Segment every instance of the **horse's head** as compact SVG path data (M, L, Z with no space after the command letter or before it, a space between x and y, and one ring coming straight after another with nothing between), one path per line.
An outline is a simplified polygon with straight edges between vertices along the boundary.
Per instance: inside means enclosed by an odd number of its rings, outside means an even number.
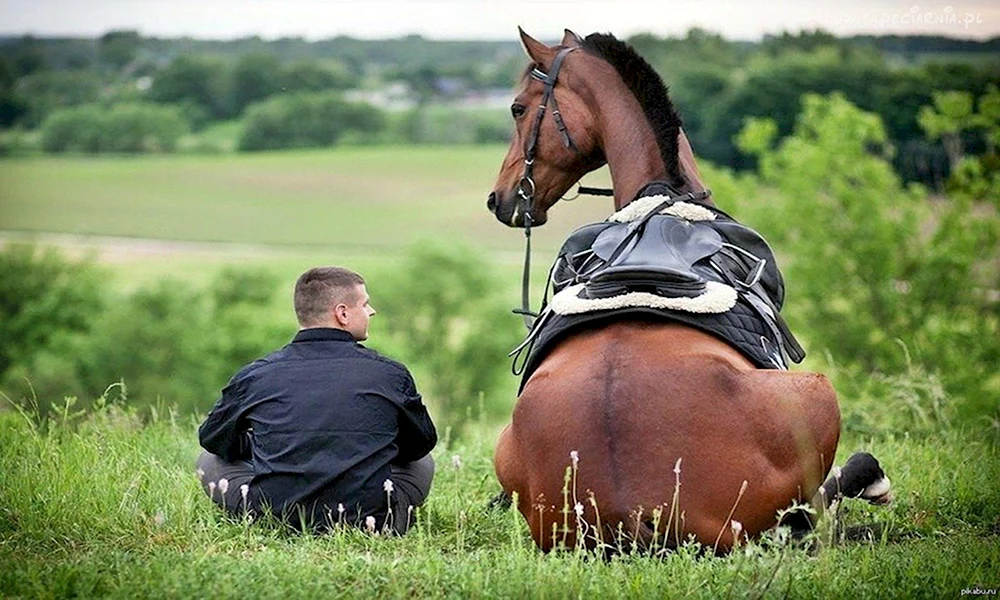
M603 165L606 161L594 126L596 117L585 83L587 68L600 68L599 63L583 51L575 52L583 41L568 29L560 45L550 47L519 31L525 51L532 62L522 79L521 86L510 107L516 130L493 191L488 196L487 207L501 222L510 226L524 226L526 214L530 214L530 224L539 225L547 222L547 210L559 199L585 174Z

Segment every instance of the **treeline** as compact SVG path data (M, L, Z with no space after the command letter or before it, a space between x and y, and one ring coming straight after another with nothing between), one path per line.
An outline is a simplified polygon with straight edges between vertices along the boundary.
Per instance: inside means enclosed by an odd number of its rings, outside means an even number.
M947 179L951 168L942 144L927 139L917 120L920 107L931 104L934 92L957 91L980 97L990 85L1000 83L1000 38L985 42L959 41L932 37L862 37L842 39L821 31L769 37L754 45L738 44L704 30L692 29L684 38L664 39L642 34L629 40L663 75L684 119L685 128L699 155L716 163L740 169L752 168L756 159L738 149L734 139L749 118L766 117L775 120L779 135L791 134L804 94L840 92L856 106L879 115L886 126L894 168L905 178L939 186ZM969 132L964 144L977 151L984 149L982 137Z
M329 145L347 140L371 143L490 142L505 140L511 131L502 108L470 112L454 122L435 118L433 107L448 102L476 103L476 95L509 93L525 62L517 42L437 42L414 36L392 40L367 41L341 37L311 43L301 39L213 41L145 38L133 31L115 31L96 39L41 39L29 37L0 39L0 128L41 133L38 144L48 150L115 151L172 150L180 138L220 122L240 120L237 148L256 149ZM789 134L804 94L840 92L853 103L883 118L891 142L893 166L905 179L941 185L951 169L943 144L926 138L917 120L919 108L931 103L934 91L958 91L978 97L1000 79L1000 38L982 42L928 36L840 37L821 31L771 36L757 43L731 41L699 28L679 38L636 35L628 41L661 72L683 114L686 129L700 155L716 163L741 169L752 167L756 158L741 152L733 140L748 118L771 117L782 134ZM105 122L120 123L119 106L136 106L159 123L132 134L146 140L140 144L93 143L85 131L75 143L66 144L67 123L100 113ZM318 133L294 121L298 108L340 124ZM963 141L974 150L982 149L982 138L971 133ZM83 113L60 114L80 106L93 106ZM50 118L57 118L58 131L50 131ZM172 117L179 109L183 123Z

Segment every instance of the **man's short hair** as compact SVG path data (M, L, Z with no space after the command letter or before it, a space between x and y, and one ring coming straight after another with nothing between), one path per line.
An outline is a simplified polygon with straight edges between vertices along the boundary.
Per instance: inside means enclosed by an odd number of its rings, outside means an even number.
M303 327L309 327L321 325L327 321L331 308L340 303L352 304L360 300L357 290L357 286L366 284L361 275L350 270L338 267L316 267L305 272L297 280L294 293L294 306L299 325Z

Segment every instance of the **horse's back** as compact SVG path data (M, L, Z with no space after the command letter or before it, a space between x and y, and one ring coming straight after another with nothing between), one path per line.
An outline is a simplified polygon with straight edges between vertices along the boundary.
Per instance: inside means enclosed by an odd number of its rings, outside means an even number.
M733 515L751 535L775 524L775 511L812 495L832 461L839 432L839 413L831 386L819 375L758 370L731 348L707 334L679 325L626 322L572 336L555 348L528 381L514 411L512 426L503 434L497 453L497 472L506 490L519 492L521 507L540 546L551 547L551 523L563 524L564 476L574 450L579 460L570 507L580 501L588 523L614 526L619 520L625 532L657 526L661 534L668 520L681 519L681 530L710 545L723 530L723 548L731 542L728 517L746 480L746 489ZM681 484L674 517L670 517L677 477Z

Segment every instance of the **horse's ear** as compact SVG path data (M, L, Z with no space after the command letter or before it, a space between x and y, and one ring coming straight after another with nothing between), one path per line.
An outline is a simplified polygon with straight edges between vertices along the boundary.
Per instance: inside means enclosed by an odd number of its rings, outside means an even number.
M567 47L578 47L582 45L584 41L581 37L574 32L568 29L564 29L564 35L560 45Z
M535 63L542 64L546 62L546 59L550 57L552 53L552 49L543 43L536 40L519 27L518 28L522 44L526 53Z

